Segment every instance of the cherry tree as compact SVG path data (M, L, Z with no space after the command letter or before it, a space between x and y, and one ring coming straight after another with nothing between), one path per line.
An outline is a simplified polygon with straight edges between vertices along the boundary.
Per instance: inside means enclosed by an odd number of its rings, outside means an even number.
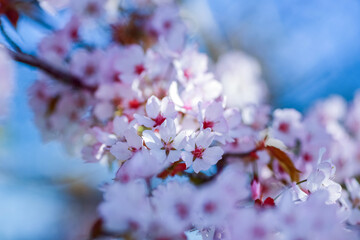
M237 51L226 53L216 62L200 51L190 38L186 26L175 0L137 0L21 1L0 0L0 15L16 29L19 18L26 16L42 25L46 24L39 14L55 14L65 10L70 16L63 27L49 31L39 44L35 55L28 54L10 38L1 24L1 32L7 42L0 48L0 114L5 113L6 101L11 95L12 81L12 60L37 68L37 79L29 90L29 103L35 115L35 122L45 141L60 141L71 154L81 155L85 163L116 168L113 181L101 187L105 198L98 208L98 219L89 234L93 239L186 239L186 233L193 232L207 239L358 239L360 224L360 187L356 179L360 174L360 153L357 147L360 142L360 93L356 94L354 101L348 105L341 97L333 97L317 103L305 115L294 109L273 109L268 102L269 91L261 78L261 71L257 61ZM91 40L99 31L105 33L100 44Z

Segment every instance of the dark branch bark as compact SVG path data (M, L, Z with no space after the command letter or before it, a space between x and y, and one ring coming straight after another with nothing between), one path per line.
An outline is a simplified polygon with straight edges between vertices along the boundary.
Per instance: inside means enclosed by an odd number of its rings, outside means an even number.
M22 52L21 48L15 43L7 33L5 30L3 23L0 18L0 30L2 34L5 39L9 44L12 48L18 52Z
M15 52L11 50L7 49L11 57L16 61L39 69L50 76L59 81L75 88L89 91L93 92L97 89L94 87L85 85L81 80L80 78L69 73L50 64L45 61L31 55L25 53Z

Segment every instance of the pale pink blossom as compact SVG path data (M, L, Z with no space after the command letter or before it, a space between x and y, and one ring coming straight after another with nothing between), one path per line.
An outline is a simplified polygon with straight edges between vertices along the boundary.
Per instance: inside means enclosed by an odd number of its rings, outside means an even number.
M175 106L173 102L172 102L170 98L166 97L161 100L154 96L151 96L148 100L146 104L146 116L144 116L137 114L134 115L135 119L137 120L140 125L144 125L145 127L156 128L160 126L166 119L174 119L177 115L177 111L175 110Z
M219 146L215 146L211 147L211 145L214 139L215 135L210 129L206 129L196 133L192 134L189 138L185 147L185 151L182 153L182 157L185 162L187 167L192 166L194 171L197 173L203 170L208 170L212 166L216 164L221 158L224 152Z
M171 119L168 119L163 122L159 128L158 134L151 130L147 130L143 131L143 139L146 146L150 149L152 154L157 157L161 161L166 161L172 163L176 162L176 161L180 160L182 150L184 146L185 134L184 132L177 134L175 122Z
M199 114L198 119L200 123L200 129L205 129L209 128L216 136L215 139L224 144L227 137L228 131L229 130L227 122L224 115L224 108L221 102L218 102L214 101L207 106L203 108L201 103L200 105L199 103Z

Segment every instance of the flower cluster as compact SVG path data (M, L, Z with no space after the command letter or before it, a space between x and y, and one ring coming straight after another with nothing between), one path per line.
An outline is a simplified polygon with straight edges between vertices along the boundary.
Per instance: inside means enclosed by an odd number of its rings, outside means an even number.
M59 1L59 7L52 1L42 1L47 9L68 6L72 15L67 24L42 40L38 48L39 58L57 68L42 74L29 91L31 107L35 113L35 122L42 131L45 140L61 140L73 153L81 153L85 162L100 163L116 168L114 182L104 186L104 200L99 207L101 228L94 237L105 236L133 239L186 239L186 232L195 231L206 239L356 239L360 223L360 208L359 184L354 177L360 174L360 153L357 146L360 140L360 93L349 107L340 97L333 97L318 103L304 115L294 109L272 109L266 103L268 90L260 78L261 72L257 62L241 53L224 54L217 63L209 64L209 58L188 42L187 30L176 5L168 0L107 1L99 0ZM92 36L104 32L100 42ZM344 182L347 190L340 186Z

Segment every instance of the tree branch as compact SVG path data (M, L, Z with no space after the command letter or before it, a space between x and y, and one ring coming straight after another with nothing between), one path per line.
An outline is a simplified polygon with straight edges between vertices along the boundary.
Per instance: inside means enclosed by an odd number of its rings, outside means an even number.
M5 30L3 23L0 18L0 30L2 34L5 39L10 45L12 48L18 52L22 52L21 48L15 43L7 33Z
M81 80L81 79L63 70L52 65L47 62L36 57L25 53L17 52L8 49L9 54L15 61L26 64L30 66L35 67L41 70L55 79L63 83L78 89L86 90L92 92L93 92L97 89L96 88L91 86L85 85Z

